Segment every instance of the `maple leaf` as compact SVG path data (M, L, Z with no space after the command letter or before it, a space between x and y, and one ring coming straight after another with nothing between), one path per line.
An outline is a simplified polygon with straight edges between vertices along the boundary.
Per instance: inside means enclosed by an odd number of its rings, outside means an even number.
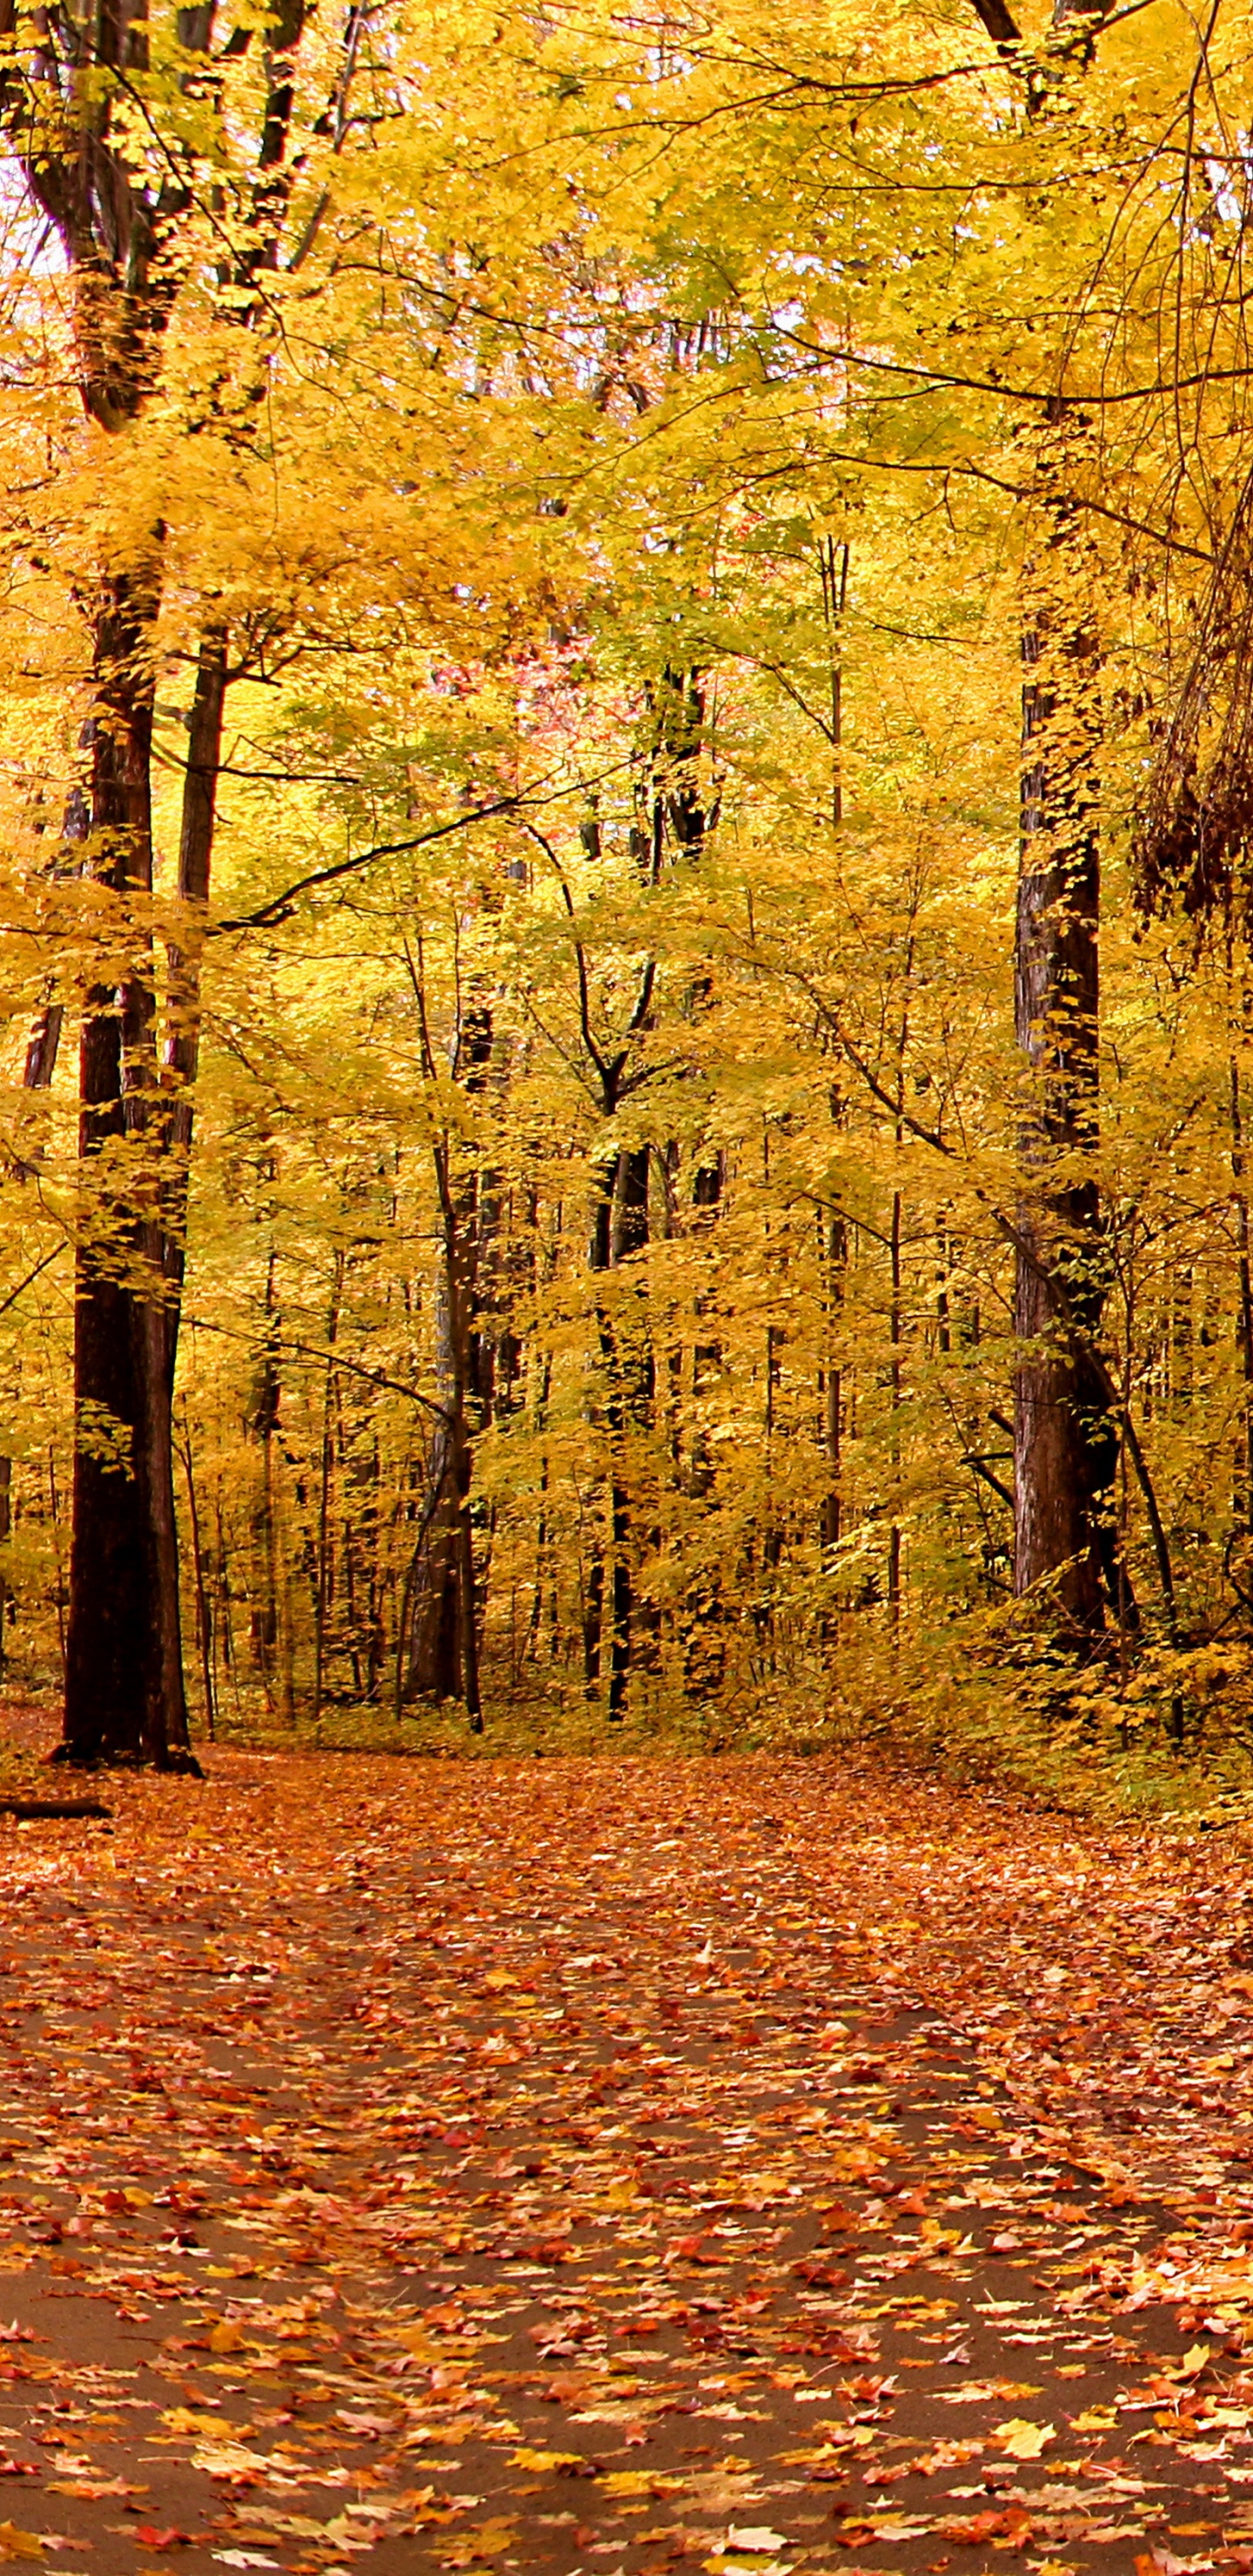
M537 2473L555 2471L581 2473L587 2469L588 2464L582 2455L561 2451L534 2449L523 2446L510 2454L510 2464Z
M80 2496L93 2501L109 2497L125 2497L149 2493L149 2486L119 2477L105 2480L88 2477L75 2477L66 2479L49 2479L48 2492Z
M684 2483L683 2479L651 2470L634 2469L630 2470L604 2472L599 2481L602 2492L611 2497L629 2497L662 2494L679 2491Z
M224 2320L213 2325L208 2338L209 2349L216 2353L233 2353L242 2349L245 2342L243 2330L232 2321Z
M1039 2457L1050 2442L1056 2438L1056 2427L1052 2424L1039 2425L1027 2419L1013 2418L994 2427L992 2436L1009 2457L1025 2460L1033 2460Z
M436 2546L440 2564L456 2568L473 2565L476 2561L500 2556L510 2549L516 2536L517 2526L515 2521L495 2518L462 2535Z
M1024 2546L1030 2537L1032 2525L1029 2517L1021 2507L1012 2505L1001 2509L993 2508L965 2518L953 2517L938 2522L935 2527L943 2536L965 2546L978 2547L1006 2539L1016 2547Z

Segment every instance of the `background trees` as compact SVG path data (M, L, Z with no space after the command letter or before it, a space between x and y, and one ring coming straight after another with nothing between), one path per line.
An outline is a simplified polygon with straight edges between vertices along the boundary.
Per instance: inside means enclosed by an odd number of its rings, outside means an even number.
M177 1613L193 1637L192 1696L231 1719L544 1694L615 1717L933 1672L1019 1593L1028 1629L1119 1673L1241 1629L1253 1411L1246 1164L1244 209L1245 53L1157 3L1134 24L898 12L874 36L824 9L780 30L752 7L648 36L609 13L533 20L354 7L339 24L184 14L11 31L1 775L6 831L5 1341L12 1650L66 1673L70 1750L179 1758L186 1736ZM78 1111L62 1024L83 1029Z

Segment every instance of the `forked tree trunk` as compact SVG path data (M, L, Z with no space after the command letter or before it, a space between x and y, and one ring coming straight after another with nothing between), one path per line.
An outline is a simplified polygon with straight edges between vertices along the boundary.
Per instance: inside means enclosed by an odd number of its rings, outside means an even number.
M641 1275L634 1301L597 1293L597 1319L605 1387L603 1410L609 1456L608 1566L602 1541L594 1543L584 1591L584 1665L588 1691L598 1687L604 1663L604 1615L609 1611L607 1717L614 1724L625 1719L638 1641L652 1613L639 1597L635 1566L641 1545L627 1456L629 1430L652 1424L656 1392L656 1358L649 1331L645 1283ZM657 884L668 858L699 858L714 818L703 800L698 764L705 742L706 714L703 672L667 667L647 695L651 733L629 840L632 857L644 883ZM620 1148L597 1172L588 1267L596 1278L618 1270L650 1242L649 1177L654 1146L646 1142ZM628 1071L629 1045L606 1056L592 1049L605 1118L615 1118L636 1077ZM643 1036L653 1025L654 962L647 963L627 1031L628 1042ZM600 856L600 826L593 815L582 829L588 855ZM713 1195L697 1194L697 1205L715 1206L721 1187L721 1161L715 1162ZM708 977L702 977L688 996L693 1010L708 996Z

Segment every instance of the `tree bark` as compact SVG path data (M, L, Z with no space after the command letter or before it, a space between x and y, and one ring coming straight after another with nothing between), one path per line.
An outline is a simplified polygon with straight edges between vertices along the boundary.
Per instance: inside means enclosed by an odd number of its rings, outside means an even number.
M440 1217L440 1270L437 1294L437 1379L443 1412L432 1439L425 1507L406 1582L397 1652L397 1701L421 1697L463 1701L472 1733L481 1731L477 1585L470 1497L473 1465L473 1411L479 1411L475 1359L488 1356L489 1345L476 1340L480 1257L479 1194L492 1186L474 1166L460 1182L454 1169L452 1132L446 1127L431 1147ZM463 1011L454 1040L452 1074L473 1098L483 1094L495 1045L491 1011L481 998ZM422 975L409 963L418 1012L424 1070L433 1086L438 1078Z
M80 1159L84 1176L84 1208L76 1259L74 1396L76 1429L63 1759L77 1763L142 1760L158 1768L191 1767L181 1654L164 1243L151 1170L121 1187L111 1168L119 1145L158 1146L154 999L148 931L133 918L133 897L151 889L152 600L141 578L118 573L105 585L95 635L96 710L90 812L102 881L117 899L116 928L130 952L121 986L98 985L88 996L80 1047Z
M639 1395L639 1366L623 1354L621 1319L603 1293L597 1299L598 1334L606 1381L604 1416L609 1452L609 1658L607 1715L610 1723L622 1723L626 1714L632 1664L634 1599L631 1498L624 1451L629 1408L627 1391L634 1377ZM648 1148L624 1149L605 1167L594 1212L590 1267L598 1278L618 1269L624 1259L645 1247L648 1239ZM604 1561L594 1561L587 1595L595 1629L585 1633L585 1667L590 1685L598 1682L603 1658L601 1627L606 1586Z
M96 566L89 834L83 873L114 896L108 963L86 1000L80 1050L80 1222L76 1280L74 1497L63 1760L126 1760L193 1769L182 1675L171 1411L196 1042L198 956L170 960L177 1007L164 1069L184 1090L172 1113L161 1081L150 931L140 909L152 886L151 794L153 646L164 532L156 522ZM104 0L81 21L54 11L22 22L10 0L0 0L6 62L0 75L0 124L33 198L57 233L72 283L76 376L85 414L127 472L126 435L158 392L166 332L181 276L181 232L194 208L191 158L179 148L149 154L134 145L134 83L155 68L144 0ZM295 49L303 28L304 0L284 0L261 46L266 94L263 127L246 185L253 220L231 282L237 288L274 263L288 192ZM189 760L180 882L193 905L206 896L226 642L211 635L202 654ZM215 0L197 0L177 13L177 46L204 55L211 45ZM28 1079L38 1087L58 1036L54 1004L31 1050ZM162 1159L181 1142L181 1168L161 1174ZM164 59L146 113L155 116Z
M1033 614L1024 637L1021 857L1015 952L1015 1025L1032 1083L1019 1144L1024 1186L1018 1209L1014 1323L1019 1352L1015 1383L1015 1592L1021 1596L1046 1583L1071 1638L1089 1643L1102 1631L1106 1593L1116 1591L1113 1531L1107 1524L1117 1465L1118 1433L1095 1370L1084 1356L1100 1324L1108 1274L1098 1187L1092 1164L1099 1135L1099 653L1073 506L1065 499L1065 414L1058 414L1043 465L1045 535L1031 578Z
M1120 1439L1104 1373L1091 1354L1105 1299L1107 1264L1094 1159L1099 1136L1100 664L1084 538L1074 499L1074 464L1087 436L1086 424L1059 398L1042 424L1037 452L1041 542L1029 572L1023 657L1020 865L1015 948L1015 1026L1033 1090L1019 1139L1023 1189L1016 1216L1015 1531L1014 1589L1021 1596L1047 1584L1070 1641L1089 1647L1102 1631L1106 1598L1117 1611L1131 1600L1112 1524ZM1004 0L971 0L975 13L1003 59L1021 69L1028 118L1046 114L1054 89L1052 67L1023 45L1022 29ZM1053 0L1058 59L1088 60L1112 0Z

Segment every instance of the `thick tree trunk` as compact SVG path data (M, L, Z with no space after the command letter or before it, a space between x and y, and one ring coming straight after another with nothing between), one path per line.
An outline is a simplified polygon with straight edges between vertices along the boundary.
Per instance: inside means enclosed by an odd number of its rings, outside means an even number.
M63 1759L78 1763L138 1760L162 1768L190 1766L189 1733L182 1674L163 1232L151 1208L157 1178L142 1168L145 1145L159 1149L153 994L146 928L127 916L129 899L152 883L150 605L136 581L119 574L105 588L96 631L92 825L105 883L118 900L118 932L130 953L122 986L99 986L88 997L80 1055L80 1156L83 1174L83 1215L76 1261L75 1456ZM109 1168L119 1146L134 1141L139 1169L122 1191Z
M64 1758L78 1762L134 1760L183 1769L192 1764L182 1662L172 1408L185 1244L192 1095L198 1064L200 949L208 889L226 676L224 633L214 628L201 646L192 711L180 841L179 892L189 909L184 948L170 951L171 1021L165 1052L166 1090L158 1073L154 993L147 933L133 922L122 925L133 952L125 985L92 995L82 1037L80 1150L85 1170L122 1138L146 1160L140 1205L113 1211L107 1232L89 1222L79 1251L76 1312L76 1447ZM151 890L151 682L148 603L121 579L110 586L98 631L91 821L105 862L105 883L122 899Z
M151 892L152 640L163 532L151 525L148 565L106 560L97 572L89 871L117 900L110 934L127 955L120 973L113 955L87 998L80 1056L80 1221L76 1287L75 1378L76 1448L63 1758L70 1761L133 1760L192 1769L181 1663L171 1407L187 1160L170 1196L161 1166L174 1132L159 1075L151 938L133 903ZM194 212L190 159L179 149L155 153L162 175L134 145L134 83L150 70L148 19L141 0L105 0L81 22L47 14L29 27L0 7L12 57L0 87L0 122L32 197L58 235L71 281L77 389L99 439L116 442L118 479L133 469L125 437L159 386L162 348L182 269L178 230ZM303 0L284 0L262 52L268 95L252 179L252 233L236 267L240 285L271 264L287 200L287 146L293 106L293 55L303 27ZM201 763L193 742L187 812L204 865L187 890L204 898L212 811L196 820L194 780ZM210 47L213 6L180 11L178 41L193 52ZM175 1028L172 1071L189 1040ZM127 492L127 513L143 510L142 498ZM30 1079L43 1080L37 1050Z
M1021 870L1016 916L1015 1031L1033 1077L1020 1143L1024 1188L1017 1215L1015 1439L1015 1591L1021 1596L1047 1583L1066 1630L1076 1642L1091 1641L1102 1629L1105 1597L1114 1587L1114 1540L1105 1523L1117 1466L1117 1432L1089 1356L1104 1302L1107 1268L1097 1181L1089 1168L1097 1146L1100 874L1097 767L1100 719L1098 645L1086 601L1082 543L1064 498L1064 419L1053 426L1058 450L1046 458L1046 538L1032 575L1034 616L1024 639Z
M437 1430L429 1473L427 1502L405 1589L401 1626L402 1702L420 1698L464 1703L473 1732L481 1727L481 1700L478 1665L476 1579L469 1501L472 1472L472 1447L454 1388L449 1420Z
M1015 1033L1031 1072L1033 1093L1019 1141L1024 1189L1016 1215L1015 1536L1014 1588L1020 1597L1047 1583L1071 1642L1090 1645L1103 1627L1105 1598L1125 1617L1131 1600L1110 1522L1120 1442L1102 1375L1090 1357L1105 1298L1107 1267L1094 1159L1099 1133L1099 651L1083 523L1072 499L1076 453L1087 439L1086 425L1059 400L1041 426L1038 451L1039 545L1028 571L1022 710L1021 847L1015 954ZM1045 115L1054 94L1054 70L1042 68L1006 0L972 0L975 13L1001 54L1024 69L1027 116ZM1086 61L1112 0L1053 0L1052 26L1082 22L1077 59Z
M411 1571L402 1644L407 1657L403 1699L429 1698L441 1703L462 1698L459 1585L460 1578L458 1485L448 1431L442 1426L437 1432L429 1473L429 1489Z

